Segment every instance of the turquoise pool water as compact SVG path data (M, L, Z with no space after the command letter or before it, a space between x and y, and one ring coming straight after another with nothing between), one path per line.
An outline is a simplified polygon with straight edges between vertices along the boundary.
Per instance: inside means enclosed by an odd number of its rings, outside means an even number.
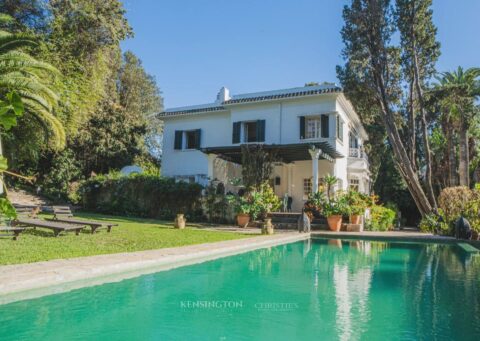
M123 281L0 306L0 340L314 340L480 340L480 260L453 245L384 243L363 241L311 240L256 251Z

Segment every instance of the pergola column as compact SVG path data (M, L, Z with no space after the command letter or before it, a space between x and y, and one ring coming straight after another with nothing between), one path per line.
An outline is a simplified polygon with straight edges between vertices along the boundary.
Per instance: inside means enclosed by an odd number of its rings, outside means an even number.
M208 165L207 176L209 181L215 180L214 179L214 162L217 156L216 154L210 154L207 154L208 161Z
M313 178L312 189L313 193L317 193L318 191L318 184L319 180L318 173L318 160L321 155L322 155L322 151L319 149L313 149L313 148L309 150L312 160L312 170Z

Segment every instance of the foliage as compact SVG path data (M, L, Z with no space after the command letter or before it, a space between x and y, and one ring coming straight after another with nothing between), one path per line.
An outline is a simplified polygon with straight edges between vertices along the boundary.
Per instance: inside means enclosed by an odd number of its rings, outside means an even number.
M438 214L432 213L422 218L418 227L422 232L439 234L442 235L451 235L452 233L449 224L445 222L445 220L442 214Z
M348 191L345 195L349 209L351 215L363 215L365 212L366 208L370 206L371 204L371 200L369 196L365 194L356 191L350 190L352 191Z
M229 203L228 198L225 194L225 188L222 183L216 184L212 182L205 189L204 198L206 213L209 222L223 223L227 222L227 212L229 207Z
M0 223L5 220L11 220L16 218L17 216L16 210L7 198L0 198Z
M58 70L48 63L40 61L23 51L23 49L38 45L38 37L24 33L13 33L0 29L0 96L5 99L0 103L2 109L0 113L4 118L3 123L4 128L8 129L16 125L16 118L20 112L25 112L30 118L38 121L44 129L53 147L60 150L65 144L65 132L62 124L53 113L58 100L58 95L51 87L51 78L58 75ZM4 15L0 15L0 26L4 26L14 21L11 17Z
M45 165L46 169L48 169L40 180L42 190L42 194L54 201L61 202L70 201L75 203L78 199L76 196L76 190L71 186L74 186L74 181L80 180L81 176L80 168L78 162L75 160L73 152L69 149L65 149L64 151L56 153L52 156L50 165Z
M261 184L259 188L248 192L244 196L232 195L228 195L228 202L233 205L236 212L238 213L249 214L252 219L254 220L258 218L264 219L267 215L269 213L279 209L281 205L281 201L275 194L272 188L266 182Z
M465 217L471 224L473 229L480 232L480 190L477 186L472 190L463 186L454 187L446 188L441 192L438 200L445 223L450 227L450 231L453 233L453 227L458 218Z
M313 192L309 194L308 199L305 203L304 206L304 210L311 220L315 217L318 218L322 215L323 211L323 207L324 205L327 201L327 197L326 197L324 192L320 191L314 193Z
M273 170L273 166L276 159L276 155L274 151L266 150L263 145L259 144L251 145L246 144L241 146L242 160L242 179L246 189L259 189L265 182L269 180Z
M183 230L173 229L173 221L165 221L137 218L129 218L118 216L109 216L89 213L75 212L75 215L83 219L111 221L120 225L109 233L101 230L93 236L87 228L78 237L73 233L68 233L58 238L51 238L52 232L41 228L29 229L22 234L18 241L14 242L7 238L0 239L0 265L15 264L97 255L139 251L183 246L244 238L249 236L245 234L216 231L207 231L203 229L197 229L198 225L187 223L187 228Z
M425 104L421 101L425 85L424 80L431 74L434 61L439 52L433 49L438 47L435 41L435 28L433 24L429 0L417 1L418 9L412 8L412 3L398 0L394 9L388 1L352 0L351 5L344 8L343 16L345 23L341 33L345 46L343 52L345 65L337 68L337 73L347 95L351 100L367 125L381 126L388 137L388 141L392 149L395 163L422 215L431 212L434 204L428 173L425 177L419 171L417 153L410 153L406 145L415 146L401 128L409 125L407 118L413 116L413 112L420 112L423 118L425 111ZM404 87L402 83L410 79L415 82L414 86ZM396 39L392 39L400 28L400 43L395 45ZM423 149L428 150L428 137L424 136ZM408 99L414 96L417 100L414 105L408 105ZM379 145L384 144L384 139L374 139L375 143ZM421 31L421 34L407 35L413 31ZM424 123L422 132L428 132L428 128ZM428 163L428 158L423 158L422 162ZM412 112L407 116L404 112Z
M378 205L373 205L370 209L370 219L366 219L365 229L372 231L385 231L389 230L393 228L396 215L395 211L389 208Z
M335 185L336 184L338 183L338 178L332 175L328 174L329 175L326 175L324 180L326 187L326 191L328 199L329 201L331 198L332 192Z
M329 217L335 215L346 215L350 214L350 207L349 207L346 195L342 194L336 196L336 197L326 201L323 206L322 213L327 217Z
M107 213L124 215L168 219L173 219L177 213L184 213L189 221L194 221L202 218L201 200L202 186L195 183L177 182L173 179L141 174L133 174L129 176L121 176L117 174L110 175L100 175L84 181L79 188L83 206L87 209Z

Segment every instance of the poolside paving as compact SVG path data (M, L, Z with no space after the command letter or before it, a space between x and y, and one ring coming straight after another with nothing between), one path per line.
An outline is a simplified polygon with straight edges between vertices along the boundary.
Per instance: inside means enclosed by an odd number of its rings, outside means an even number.
M310 233L300 233L290 230L277 230L276 235L266 236L257 236L261 229L241 229L243 233L251 233L252 237L233 240L146 251L110 254L68 259L63 259L24 264L0 266L0 304L67 291L83 287L119 281L141 275L170 269L258 249L307 239L311 237L317 238L384 240L410 242L429 242L450 243L459 242L454 238L422 233L415 230L406 230L383 232L348 232L314 231ZM238 232L236 227L218 226L205 229Z
M0 266L0 304L72 290L78 288L112 282L182 266L198 263L209 260L262 248L308 239L310 234L301 234L297 232L290 231L269 236L253 236L248 238L162 249L136 252L109 254L77 258L53 260L34 263Z

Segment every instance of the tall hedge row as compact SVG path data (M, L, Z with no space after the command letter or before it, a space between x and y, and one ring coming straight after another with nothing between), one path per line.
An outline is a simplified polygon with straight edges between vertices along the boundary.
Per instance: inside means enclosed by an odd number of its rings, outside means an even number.
M173 219L177 213L183 213L191 220L199 220L202 216L201 202L202 186L194 183L178 182L170 178L163 178L152 175L132 175L112 178L104 176L97 176L82 183L79 189L83 206L85 209L104 213L131 216L137 216L162 219Z

